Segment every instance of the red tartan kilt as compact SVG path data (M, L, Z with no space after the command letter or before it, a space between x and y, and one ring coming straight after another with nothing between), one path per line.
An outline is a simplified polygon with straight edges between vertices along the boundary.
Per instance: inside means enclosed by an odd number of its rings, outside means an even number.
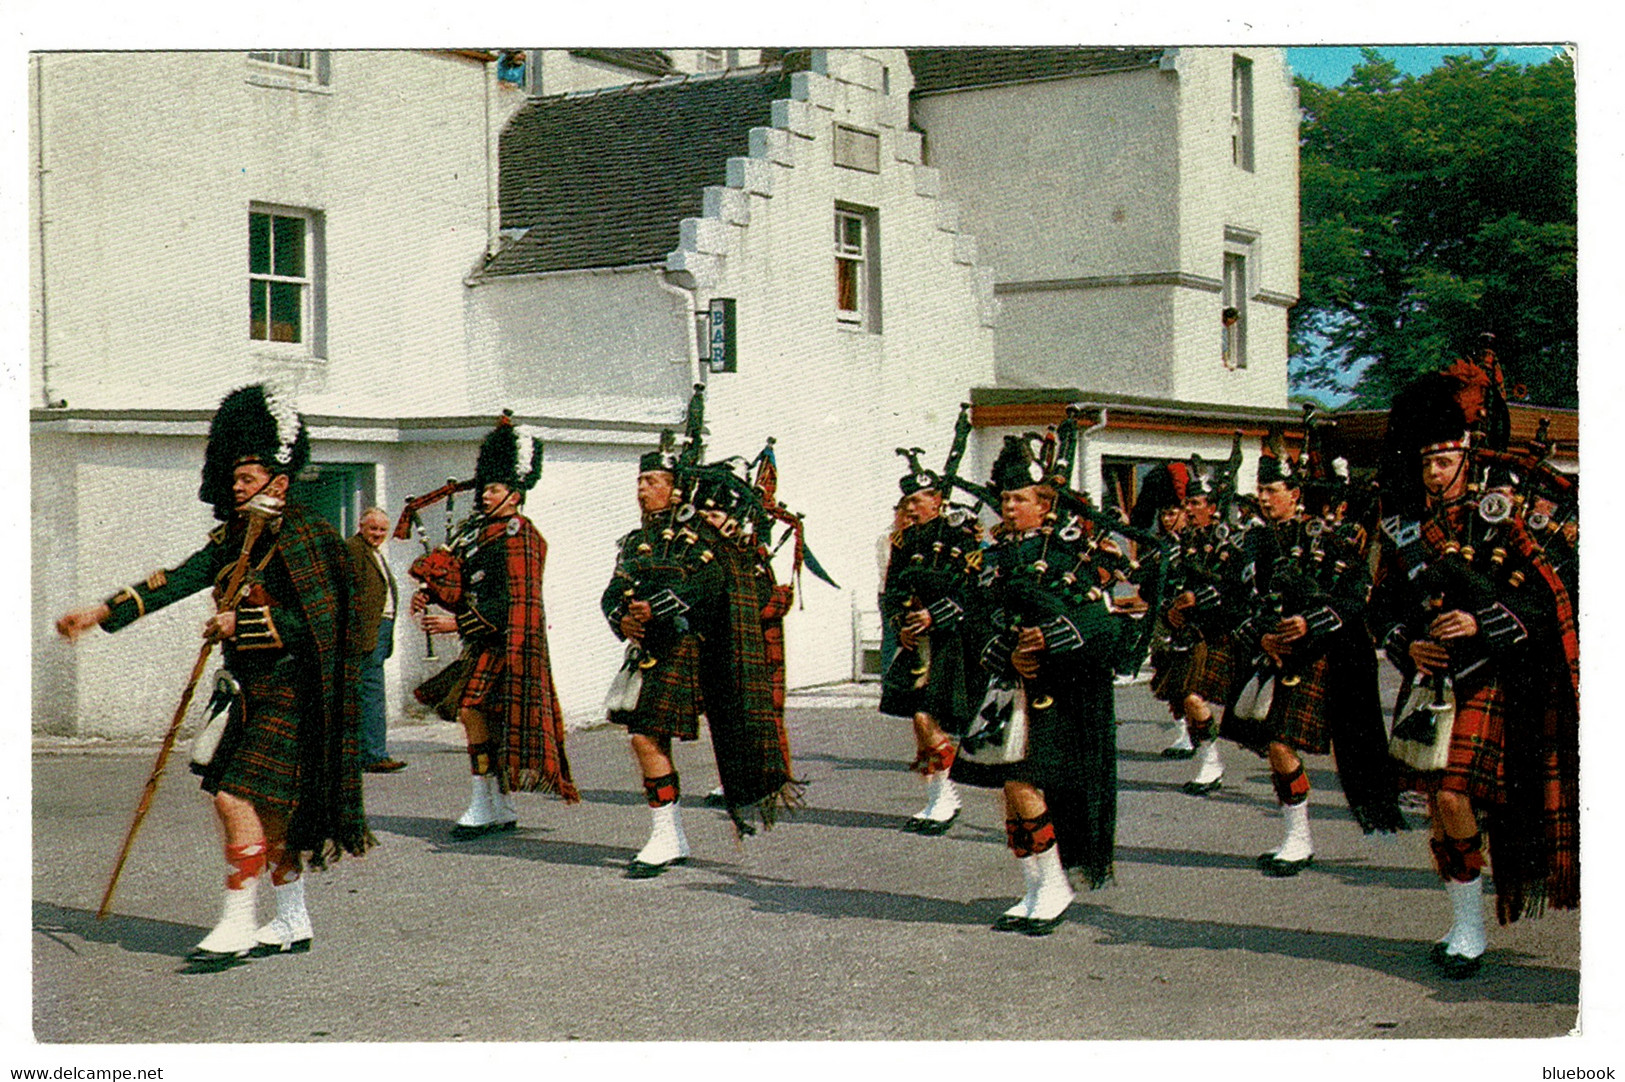
M786 698L784 629L781 621L775 620L763 623L763 638L771 677L773 706L777 710L783 712Z
M703 710L698 678L699 642L696 635L685 633L657 664L643 671L641 692L636 710L628 712L611 712L611 722L624 725L633 733L691 741L698 738L698 719Z
M476 655L459 700L459 709L489 710L505 702L503 694L503 679L506 669L506 656L503 643L499 642L491 646L482 647Z
M289 656L262 671L234 671L242 686L246 710L242 735L218 780L218 788L259 805L288 811L297 805L299 788L299 750L298 737L301 709L297 687L299 681L297 663Z
M1504 789L1504 695L1497 681L1492 680L1464 698L1458 698L1447 764L1443 770L1432 772L1402 771L1400 776L1403 787L1424 793L1446 790L1464 793L1477 805L1485 807L1500 803Z
M1277 680L1269 722L1278 740L1292 748L1313 754L1326 754L1331 748L1329 731L1325 723L1325 684L1328 661L1323 656L1302 672L1299 682L1292 686L1284 686Z
M1228 699L1235 676L1235 666L1228 636L1205 637L1193 652L1191 668L1185 684L1185 694L1197 694L1208 703L1221 704Z

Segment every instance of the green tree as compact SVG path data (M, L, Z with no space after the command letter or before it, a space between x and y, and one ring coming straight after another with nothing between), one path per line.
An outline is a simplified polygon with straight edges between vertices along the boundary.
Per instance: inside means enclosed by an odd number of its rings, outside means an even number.
M1480 332L1492 332L1510 384L1523 384L1531 403L1570 407L1577 405L1576 163L1574 74L1566 56L1530 68L1498 60L1492 48L1478 57L1454 56L1423 76L1406 76L1371 48L1344 84L1331 89L1301 78L1301 299L1291 314L1294 391L1353 389L1358 405L1386 406L1391 394L1419 372L1436 369L1473 350Z

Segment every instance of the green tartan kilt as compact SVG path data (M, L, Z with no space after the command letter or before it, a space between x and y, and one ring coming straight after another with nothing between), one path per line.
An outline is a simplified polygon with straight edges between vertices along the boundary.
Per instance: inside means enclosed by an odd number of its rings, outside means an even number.
M248 663L231 667L242 688L245 711L239 730L224 742L208 774L202 779L202 788L210 793L225 791L261 806L289 812L297 805L299 788L299 738L303 674L309 667L290 654L268 665Z
M703 711L699 680L699 639L690 632L682 636L658 656L658 663L642 672L642 687L636 709L631 711L611 711L609 717L612 722L626 726L631 733L690 741L696 740L699 732L699 716Z
M1236 679L1236 668L1229 636L1217 634L1204 634L1200 644L1200 660L1193 654L1193 664L1186 678L1185 690L1187 694L1194 693L1210 704L1222 704L1227 701Z

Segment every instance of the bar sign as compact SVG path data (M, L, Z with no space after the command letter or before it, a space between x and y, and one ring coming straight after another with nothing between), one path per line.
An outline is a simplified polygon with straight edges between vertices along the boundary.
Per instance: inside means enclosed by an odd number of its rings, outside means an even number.
M709 305L709 362L711 373L732 373L737 371L735 301L731 298L711 298Z

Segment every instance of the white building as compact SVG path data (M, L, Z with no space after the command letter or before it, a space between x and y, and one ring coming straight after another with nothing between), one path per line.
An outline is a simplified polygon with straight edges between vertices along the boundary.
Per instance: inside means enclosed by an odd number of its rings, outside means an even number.
M788 628L792 683L842 679L852 672L854 614L875 595L874 545L900 472L890 447L944 433L968 387L993 381L992 287L908 124L909 67L901 50L808 53L768 67L727 69L752 57L723 56L718 73L532 100L498 75L495 54L431 53L41 55L35 58L34 416L34 727L45 732L123 736L161 732L193 656L207 601L194 598L113 637L92 634L71 649L53 636L54 617L186 556L212 522L194 496L208 414L228 389L263 378L294 386L313 429L315 466L301 487L347 530L368 502L396 511L407 497L471 472L477 442L503 407L545 431L548 463L528 510L550 542L546 597L555 674L572 721L594 718L620 650L596 609L618 534L633 524L635 457L678 421L696 375L709 380L713 453L749 455L776 436L783 500L807 516L811 545L843 589L807 580ZM718 298L734 302L733 371L710 376L699 361L696 316ZM594 86L603 56L529 54L524 78ZM400 629L390 673L392 713L405 709L404 692L427 674L421 637ZM654 75L624 56L621 83ZM391 555L399 574L412 554L399 544ZM526 210L525 193L541 193L543 214ZM524 142L534 122L547 130L540 144Z
M1127 502L1149 462L1198 452L1219 459L1241 428L1251 464L1264 426L1296 418L1286 407L1285 311L1296 291L1296 111L1278 50L536 50L431 52L46 54L33 58L33 673L35 729L69 734L152 735L166 723L208 603L198 597L119 634L59 643L53 618L185 557L212 522L194 495L208 415L228 389L266 378L294 388L313 427L315 464L298 488L346 531L369 502L397 513L405 499L471 473L477 442L504 407L546 434L546 470L527 508L550 543L546 593L555 676L572 722L594 720L620 648L597 611L618 535L635 523L635 457L680 421L692 384L707 382L711 455L751 455L775 437L784 502L806 515L809 543L841 589L806 578L787 628L792 687L850 678L877 591L876 540L888 522L905 445L940 463L961 401L974 401L978 434L964 472L983 477L1003 434L1050 425L1080 401L1092 425L1078 481L1098 498ZM392 715L413 709L406 692L428 673L422 636L401 627L389 673ZM390 555L401 577L417 545L395 544ZM1221 343L1220 309L1241 315Z
M999 309L996 386L977 390L977 425L996 450L1000 435L1056 422L1068 403L1085 403L1091 420L1105 420L1085 446L1079 482L1098 498L1133 500L1136 476L1155 461L1189 456L1226 457L1234 430L1243 430L1248 481L1265 427L1298 419L1287 403L1287 309L1296 301L1298 269L1298 103L1281 50L1269 48L912 49L914 123L925 135L927 161L936 166L995 275ZM1223 328L1220 314L1236 309L1234 326Z

